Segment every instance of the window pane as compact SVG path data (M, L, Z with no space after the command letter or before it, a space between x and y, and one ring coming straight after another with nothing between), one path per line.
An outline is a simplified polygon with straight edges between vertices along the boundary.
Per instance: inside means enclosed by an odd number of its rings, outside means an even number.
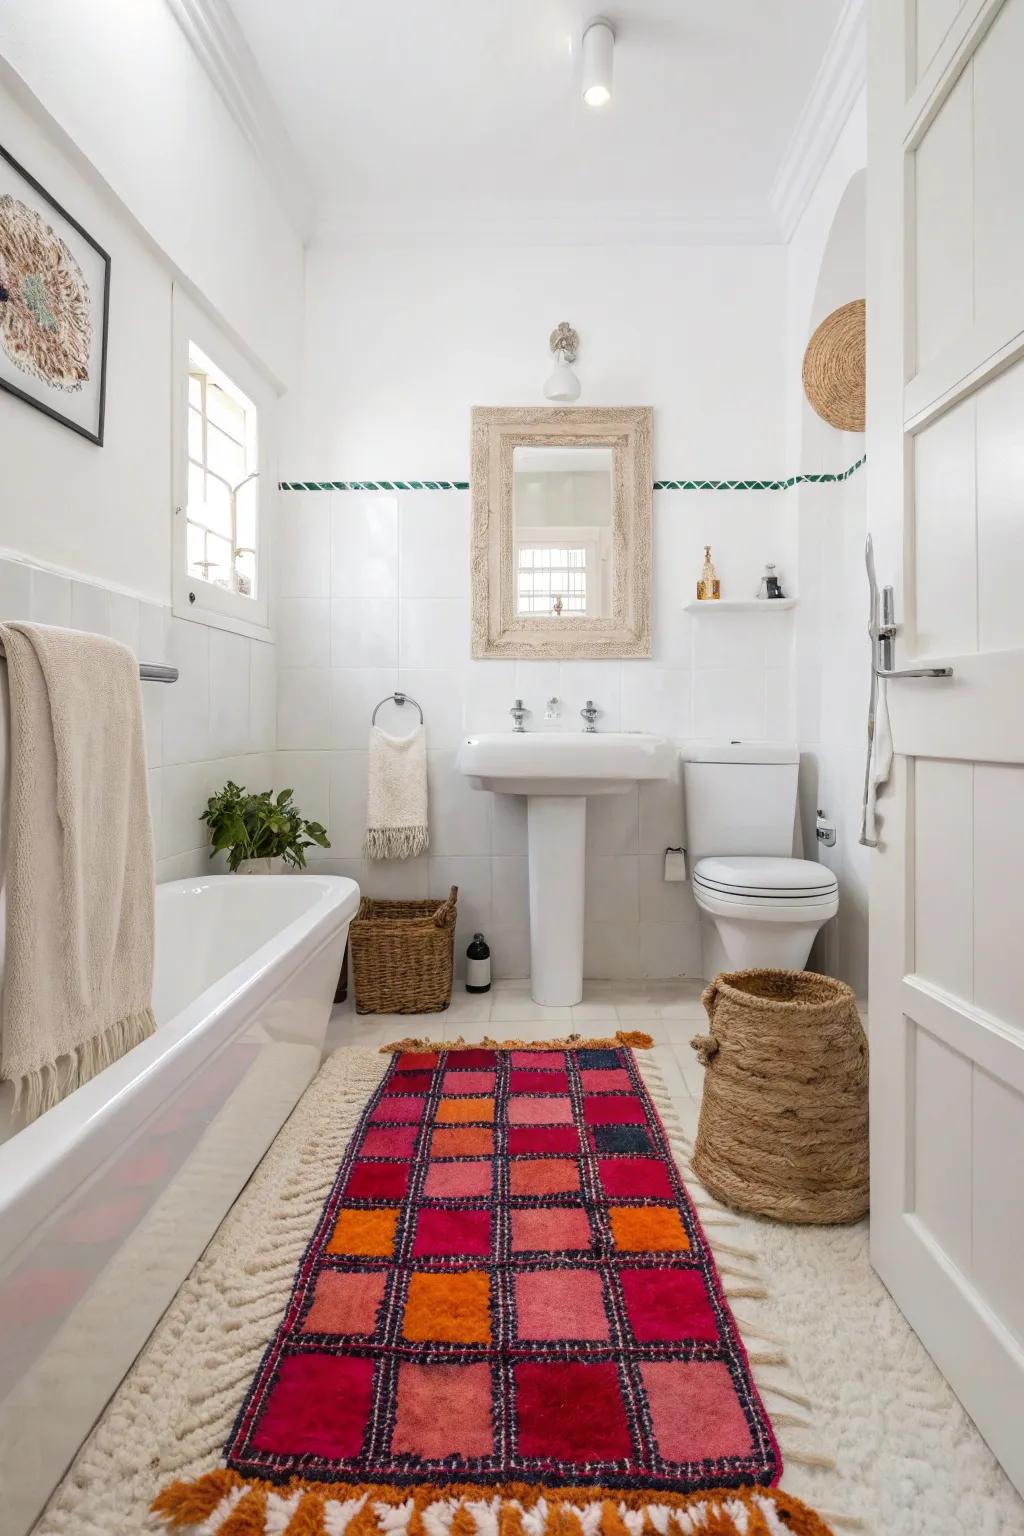
M205 499L204 474L201 467L190 462L188 466L188 511L190 516L194 518L202 518Z
M207 412L209 420L239 442L245 442L245 409L216 383L210 380L207 385Z
M235 529L236 545L242 549L255 550L257 539L258 480L250 480L236 492L236 522Z
M202 417L199 411L190 407L188 411L188 454L189 458L201 463L203 459L203 448Z
M206 541L206 561L208 568L208 573L205 579L215 584L230 589L232 585L232 572L231 545L229 541L208 533Z
M205 579L204 563L205 559L205 531L198 525L189 521L187 525L187 557L189 574Z
M237 485L246 475L246 457L244 448L236 443L217 428L210 424L207 433L207 467L226 481L231 486Z
M255 597L255 553L243 551L236 554L235 567L236 589L241 596Z
M232 534L231 515L231 496L227 487L212 475L207 475L206 499L204 511L200 514L200 518L211 530L229 540Z

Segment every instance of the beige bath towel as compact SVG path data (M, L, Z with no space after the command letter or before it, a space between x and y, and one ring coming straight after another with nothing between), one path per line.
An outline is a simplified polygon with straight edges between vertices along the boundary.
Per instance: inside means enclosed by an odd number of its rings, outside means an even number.
M369 747L367 825L363 851L368 858L379 860L408 858L422 853L428 845L426 749L425 728L420 724L411 734L395 738L377 727L371 727Z
M126 647L103 637L27 623L0 624L0 641L6 658L11 710L11 779L5 831L6 952L0 1027L0 1078L15 1083L16 1102L25 1121L38 1116L155 1030L151 1001L154 936L154 871L138 663Z

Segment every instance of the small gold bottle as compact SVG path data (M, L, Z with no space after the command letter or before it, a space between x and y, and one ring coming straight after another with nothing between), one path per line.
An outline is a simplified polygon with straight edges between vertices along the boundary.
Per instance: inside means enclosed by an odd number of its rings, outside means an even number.
M704 564L701 577L697 584L697 600L712 600L720 598L720 582L711 559L711 546L706 544Z

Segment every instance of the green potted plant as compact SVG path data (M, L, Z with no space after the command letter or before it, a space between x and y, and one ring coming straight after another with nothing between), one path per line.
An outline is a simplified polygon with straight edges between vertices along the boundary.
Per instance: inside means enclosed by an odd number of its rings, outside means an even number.
M306 868L305 850L314 845L324 848L331 846L324 827L303 817L293 802L291 789L253 794L229 780L222 790L210 798L200 819L208 824L212 856L221 851L227 852L230 872L270 874Z

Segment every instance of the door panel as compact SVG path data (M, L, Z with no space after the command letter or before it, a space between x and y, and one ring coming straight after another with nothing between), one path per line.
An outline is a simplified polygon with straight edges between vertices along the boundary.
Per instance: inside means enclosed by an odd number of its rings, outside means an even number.
M920 79L928 67L955 17L960 9L961 0L916 0L916 79Z
M882 841L872 860L870 935L872 1257L882 1277L1016 1484L1024 1488L1024 1194L1024 682L1024 155L1024 0L969 0L951 16L941 3L913 9L875 0L869 26L868 313L868 495L880 576L897 592L897 668L923 657L952 664L951 679L891 680L888 695L896 759L882 808ZM908 107L905 86L930 48L934 55Z

